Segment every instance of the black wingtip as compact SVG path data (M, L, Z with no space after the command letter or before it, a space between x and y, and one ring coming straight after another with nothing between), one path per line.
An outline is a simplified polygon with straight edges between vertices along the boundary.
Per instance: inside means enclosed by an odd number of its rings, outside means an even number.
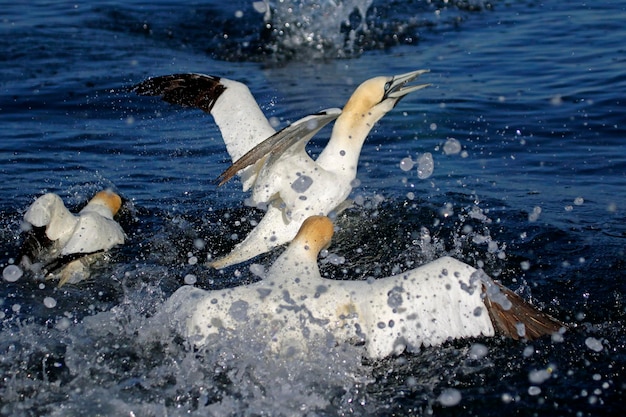
M210 113L217 100L227 88L221 83L221 77L192 73L182 73L153 77L149 78L130 87L130 91L142 96L160 96L162 100L171 104L175 104L187 107L194 107Z
M539 310L525 301L517 294L497 282L493 281L505 298L505 302L494 301L489 296L485 297L485 303L493 324L497 332L515 340L523 339L534 340L546 335L549 335L560 332L568 327L567 325L555 318Z

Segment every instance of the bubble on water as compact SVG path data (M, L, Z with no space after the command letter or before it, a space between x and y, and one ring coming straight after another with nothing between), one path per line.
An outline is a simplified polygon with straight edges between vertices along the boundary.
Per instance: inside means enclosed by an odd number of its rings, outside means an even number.
M196 275L192 274L186 274L184 278L184 283L187 285L193 285L197 282L197 278Z
M205 248L206 244L206 243L203 239L199 238L198 238L194 240L193 244L196 249L200 250Z
M448 138L446 142L443 147L443 150L444 154L449 155L454 155L460 153L461 149L461 145L459 141L457 139L453 138Z
M15 282L21 278L23 274L23 272L19 266L15 265L9 265L3 269L3 279L8 282Z
M236 18L239 18L243 17L244 14L243 11L239 10L236 10L234 14Z
M603 350L603 346L601 340L599 340L593 337L589 337L585 339L585 345L590 349L596 352L599 352Z
M445 407L449 407L454 406L460 403L462 397L460 391L456 389L452 388L444 389L437 399L440 404Z
M43 301L44 305L48 308L52 308L56 307L57 303L57 302L54 298L50 297L45 297Z
M528 389L528 391L529 395L534 396L539 395L541 392L541 388L537 386L530 386Z
M192 256L188 258L188 263L189 265L193 265L197 264L198 260L199 259L195 256Z
M485 357L488 353L488 348L484 344L478 343L474 343L471 347L468 355L470 359L479 360Z
M437 124L435 123L431 123L429 127L431 131L433 131L437 129Z
M520 264L521 269L524 271L528 271L530 268L530 262L528 261L522 261Z
M406 172L412 170L415 164L411 157L404 157L400 162L400 168L401 170Z
M434 163L433 158L431 153L427 152L419 156L417 160L417 168L418 178L423 179L429 178L432 174L434 170Z
M574 199L574 205L578 205L579 206L583 204L584 202L584 198L582 197L578 197Z

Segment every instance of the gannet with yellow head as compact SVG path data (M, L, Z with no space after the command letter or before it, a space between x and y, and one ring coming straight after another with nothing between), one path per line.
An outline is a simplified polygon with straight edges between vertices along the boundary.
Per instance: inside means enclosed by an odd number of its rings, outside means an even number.
M327 217L313 216L304 222L298 234L261 281L249 285L216 291L207 291L189 286L179 288L166 303L165 312L182 333L199 344L205 344L222 331L236 331L246 320L273 329L272 347L279 352L295 348L306 352L308 339L326 337L329 333L337 342L358 341L365 343L367 357L381 358L407 350L414 351L423 346L439 345L448 340L469 337L492 336L498 332L515 339L530 339L560 331L565 326L557 320L537 310L514 293L487 277L483 272L450 257L443 257L420 267L391 277L365 281L343 281L321 278L316 259L319 251L329 244L334 227Z
M110 190L105 190L97 193L79 213L75 215L68 210L59 196L53 193L47 193L34 201L24 215L24 220L30 229L35 228L24 243L21 265L27 269L38 273L42 272L49 278L60 278L59 286L80 281L88 277L88 265L96 259L90 255L98 254L124 243L125 236L121 226L113 219L123 204L119 195ZM35 233L43 229L43 239L40 233Z
M161 96L167 102L199 107L213 115L225 141L229 153L234 163L220 175L221 185L237 174L242 178L244 191L252 188L251 204L267 209L265 216L243 241L237 244L229 254L211 263L214 268L221 268L245 261L292 240L305 219L314 215L327 215L345 201L351 191L356 175L361 148L372 127L405 96L428 85L406 85L428 70L420 70L390 77L376 77L362 83L354 92L343 109L328 109L301 119L278 132L274 131L245 85L232 80L196 74L181 74L151 78L135 86L133 90L139 94ZM329 142L315 161L308 155L305 148L310 139L323 127L336 119Z

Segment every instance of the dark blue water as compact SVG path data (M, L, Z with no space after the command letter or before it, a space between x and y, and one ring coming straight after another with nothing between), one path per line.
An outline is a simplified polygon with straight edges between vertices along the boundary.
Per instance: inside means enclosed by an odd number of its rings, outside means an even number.
M278 3L269 21L247 1L180 4L168 1L4 3L0 20L0 175L0 268L15 261L23 238L19 222L28 205L43 192L58 192L71 207L78 207L100 188L112 187L126 199L121 221L129 238L126 245L113 251L112 262L96 271L88 283L60 288L23 277L18 282L0 282L0 415L128 415L547 415L610 415L623 410L625 354L626 132L625 124L626 60L626 2L443 2L377 2L359 13L356 2ZM254 329L242 329L240 337L196 352L166 324L150 320L164 300L192 273L202 288L219 288L253 279L246 264L217 273L191 261L226 252L261 214L242 205L244 197L236 181L217 189L214 180L230 163L218 132L209 116L129 93L127 87L150 76L189 71L220 75L246 82L266 112L284 124L322 108L341 106L360 82L373 76L398 74L421 68L432 70L421 79L434 85L404 99L372 132L363 149L353 207L336 219L340 230L330 251L346 259L343 264L321 260L323 273L338 278L382 277L448 253L484 270L573 327L561 340L541 340L531 344L493 339L464 340L373 363L360 361L361 347L349 346L321 352L305 364L260 356L247 337ZM433 175L420 180L416 168L404 172L399 162L408 156L414 161L428 151L435 163ZM437 397L449 387L461 392L461 401L455 407L443 408ZM476 342L488 346L488 356L477 361L467 354ZM447 155L443 146L454 137L463 151ZM279 251L254 261L269 264ZM323 136L311 147L314 154L324 145Z

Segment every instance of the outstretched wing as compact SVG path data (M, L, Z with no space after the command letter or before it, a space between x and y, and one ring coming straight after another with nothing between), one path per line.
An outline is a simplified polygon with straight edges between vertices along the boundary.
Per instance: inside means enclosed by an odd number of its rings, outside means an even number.
M212 115L219 128L232 161L236 161L251 149L276 132L261 110L246 85L236 81L208 75L189 73L187 74L175 74L150 78L132 87L131 90L140 95L153 96L159 96L166 102L187 107L196 107ZM242 180L244 192L250 188L256 176L253 169L239 171Z
M253 165L267 157L264 163L264 167L269 167L275 163L286 151L297 145L298 147L303 149L313 136L326 125L337 118L341 113L341 109L335 108L331 108L321 112L307 116L291 124L268 138L249 151L234 163L218 177L220 187L232 178L236 173Z

